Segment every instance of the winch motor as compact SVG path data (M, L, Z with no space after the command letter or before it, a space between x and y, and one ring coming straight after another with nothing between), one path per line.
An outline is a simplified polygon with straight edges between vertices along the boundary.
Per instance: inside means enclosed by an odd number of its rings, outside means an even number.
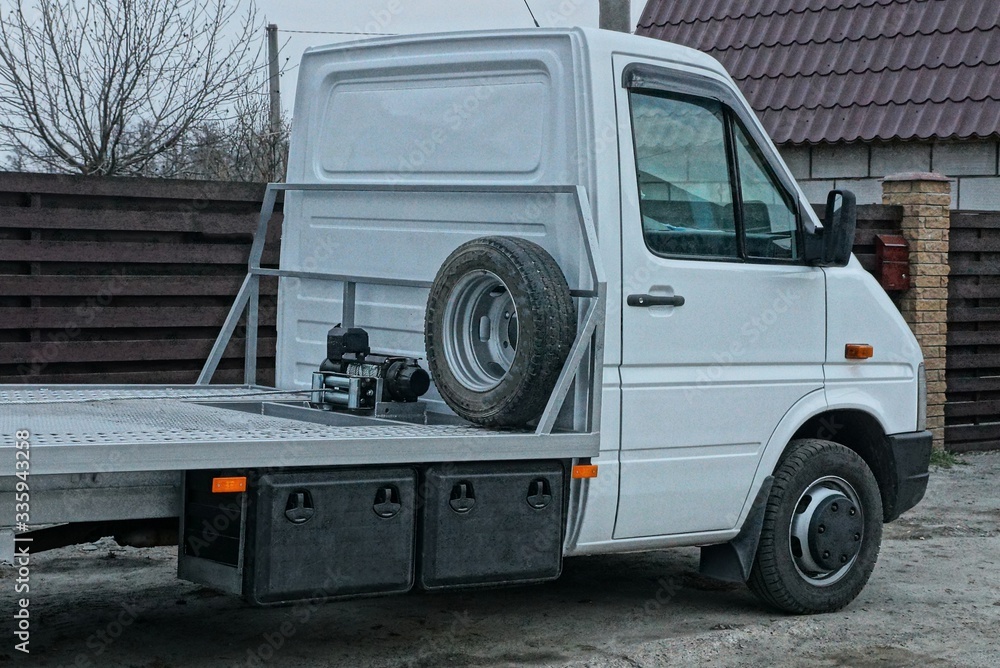
M345 408L349 410L373 410L377 402L413 402L426 393L430 386L430 377L427 371L420 367L418 360L410 357L386 355L371 352L368 332L362 328L346 328L339 325L329 330L327 337L327 357L320 366L318 371L313 373L311 403L323 409Z

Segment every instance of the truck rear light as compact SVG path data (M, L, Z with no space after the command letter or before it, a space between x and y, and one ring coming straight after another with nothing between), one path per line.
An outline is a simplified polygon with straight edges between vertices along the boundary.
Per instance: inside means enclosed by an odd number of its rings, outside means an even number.
M237 493L246 491L247 484L247 480L244 475L239 477L217 477L212 479L212 493Z
M918 367L917 376L917 383L918 387L917 396L917 422L916 431L925 431L927 422L927 385L926 372L924 363L920 363Z

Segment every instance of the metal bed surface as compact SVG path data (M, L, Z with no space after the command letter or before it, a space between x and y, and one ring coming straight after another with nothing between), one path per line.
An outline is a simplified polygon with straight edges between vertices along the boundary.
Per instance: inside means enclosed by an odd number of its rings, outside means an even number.
M29 430L31 475L109 472L388 464L451 461L589 457L598 455L599 434L557 433L540 435L533 431L492 430L465 424L423 424L304 409L305 396L258 387L176 386L59 386L51 388L23 386L0 386L0 428L4 432L1 476L14 474L13 437L17 430ZM249 399L260 400L261 409L284 401L291 405L285 415L300 415L309 419L248 412Z

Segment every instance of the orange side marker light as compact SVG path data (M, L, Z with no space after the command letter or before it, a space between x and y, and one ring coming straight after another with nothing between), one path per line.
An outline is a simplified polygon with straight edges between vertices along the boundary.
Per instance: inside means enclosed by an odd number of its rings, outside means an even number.
M598 465L587 464L585 465L576 465L572 467L572 479L579 479L596 478L598 474Z
M247 480L245 476L239 477L217 477L212 479L212 493L231 493L246 492Z
M873 346L866 344L846 344L845 349L845 358L855 360L863 360L873 357Z

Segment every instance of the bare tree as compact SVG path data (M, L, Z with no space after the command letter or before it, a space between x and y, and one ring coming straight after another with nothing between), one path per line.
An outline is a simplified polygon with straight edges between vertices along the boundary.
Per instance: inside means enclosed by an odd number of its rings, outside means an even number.
M262 81L256 92L250 92L236 102L234 119L228 126L228 138L224 145L228 148L230 155L228 179L244 181L283 181L286 169L290 126L286 117L282 115L278 129L272 127L270 101L267 92L266 82Z
M52 171L110 175L146 175L197 134L195 129L227 125L246 101L248 82L259 80L262 64L256 9L251 1L242 12L232 0L35 0L31 8L22 0L4 0L7 9L0 9L0 137L23 164L33 164Z
M289 125L284 116L277 132L272 131L268 95L263 81L256 86L249 85L244 95L237 99L233 105L231 117L225 120L202 123L193 126L178 143L149 162L135 175L153 177L205 179L232 181L265 182L284 180L288 147ZM124 138L124 144L142 143L149 129L143 124Z

